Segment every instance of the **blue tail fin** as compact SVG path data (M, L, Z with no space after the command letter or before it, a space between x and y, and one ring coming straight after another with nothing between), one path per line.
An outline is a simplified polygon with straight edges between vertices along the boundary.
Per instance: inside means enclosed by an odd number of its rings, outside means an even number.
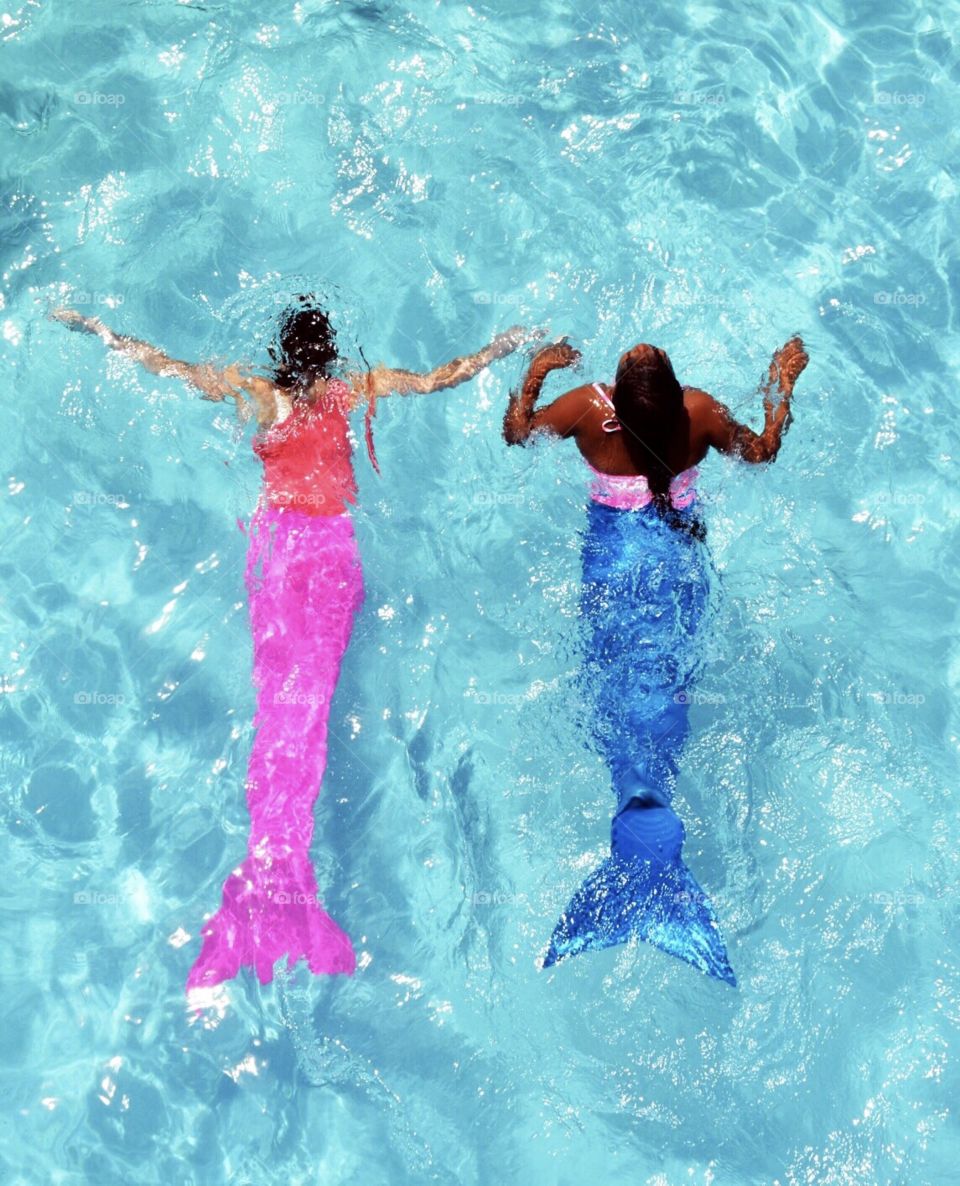
M548 967L581 951L618 945L635 936L713 976L736 987L736 979L729 961L712 906L680 856L684 834L682 823L663 795L650 791L632 798L614 818L612 853L581 885L555 928L543 967Z

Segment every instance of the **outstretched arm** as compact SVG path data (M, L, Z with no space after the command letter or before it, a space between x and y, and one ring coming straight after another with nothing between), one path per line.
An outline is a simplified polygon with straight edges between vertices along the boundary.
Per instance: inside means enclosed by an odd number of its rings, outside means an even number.
M503 424L503 434L507 444L525 444L535 432L543 430L565 437L572 435L582 414L582 400L577 389L566 393L545 408L537 410L536 403L547 375L553 370L566 368L577 363L580 358L579 352L568 344L565 337L539 350L530 363L519 390L511 393Z
M253 400L259 414L273 398L272 386L265 381L242 373L236 366L229 366L220 371L210 364L193 364L173 358L151 344L128 336L116 334L95 317L86 317L71 309L57 309L49 315L74 330L96 335L109 347L141 364L144 368L155 374L183 379L202 392L202 398L219 402L228 397L235 398L242 419L248 418L249 410L240 405L246 405L245 394Z
M795 336L775 353L765 380L761 384L765 417L764 429L759 434L735 420L727 407L710 397L712 406L709 412L709 443L723 453L734 455L749 463L761 463L774 460L779 451L783 435L793 418L790 403L795 383L809 361L801 339ZM779 399L775 407L772 392L776 382Z
M390 394L429 393L456 386L472 378L493 361L511 353L530 337L531 332L520 327L515 327L496 336L491 343L475 353L455 358L428 373L420 373L399 369L376 367L369 374L351 374L347 379L361 398L374 398Z

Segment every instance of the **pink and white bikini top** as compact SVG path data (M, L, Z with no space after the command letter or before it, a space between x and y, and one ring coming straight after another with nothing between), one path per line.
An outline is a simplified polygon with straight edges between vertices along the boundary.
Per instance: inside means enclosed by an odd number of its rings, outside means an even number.
M654 499L645 475L611 475L598 470L588 462L593 475L590 496L593 501L621 510L636 510L649 505ZM698 476L697 467L691 467L671 479L669 490L672 505L676 508L688 507L695 501L697 496L694 484ZM604 421L602 426L604 431L610 433L622 431L622 426L614 415ZM594 382L593 387L612 410L613 406L612 400L598 384Z

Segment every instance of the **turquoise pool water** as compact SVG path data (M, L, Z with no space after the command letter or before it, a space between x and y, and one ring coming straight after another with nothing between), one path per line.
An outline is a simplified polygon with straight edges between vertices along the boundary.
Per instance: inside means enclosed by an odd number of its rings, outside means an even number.
M957 367L958 5L819 3L774 12L762 5L288 3L12 3L2 21L2 353L4 370L2 610L3 1126L0 1179L14 1186L345 1184L744 1186L936 1184L958 1181L957 718ZM184 356L261 364L282 301L307 287L326 294L352 354L425 369L517 322L568 333L584 349L586 376L609 380L621 348L649 339L669 350L682 380L702 384L757 426L756 386L775 347L799 330L811 354L781 458L767 470L708 460L700 481L719 584L678 802L688 827L687 857L716 905L740 986L736 992L643 945L580 957L545 974L537 966L561 907L607 846L610 794L576 699L578 554L587 477L571 446L507 451L498 437L503 402L523 363L514 356L453 393L382 403L376 422L382 479L357 452L367 595L332 712L331 758L313 850L328 910L354 936L362 965L353 979L239 980L201 1021L186 1008L182 984L247 829L241 789L254 705L238 520L254 507L260 473L248 439L225 409L127 365L43 316L63 302Z

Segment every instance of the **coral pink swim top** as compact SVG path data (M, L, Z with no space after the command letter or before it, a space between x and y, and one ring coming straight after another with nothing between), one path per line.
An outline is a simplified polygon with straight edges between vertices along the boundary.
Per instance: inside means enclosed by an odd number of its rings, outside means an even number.
M308 515L328 515L344 513L346 503L355 503L357 488L351 458L351 440L346 408L351 389L342 379L332 379L327 382L324 394L312 404L303 399L296 399L288 416L253 437L252 447L264 465L264 498L270 506L292 509Z
M593 501L618 509L635 510L650 504L654 498L645 475L612 475L598 470L588 462L593 475L590 496ZM676 508L688 507L696 501L697 493L694 484L698 476L698 468L692 467L673 477L670 483L669 492L672 505ZM609 433L622 431L622 426L614 414L603 422L603 430ZM593 387L613 411L613 401L598 384L594 382Z

